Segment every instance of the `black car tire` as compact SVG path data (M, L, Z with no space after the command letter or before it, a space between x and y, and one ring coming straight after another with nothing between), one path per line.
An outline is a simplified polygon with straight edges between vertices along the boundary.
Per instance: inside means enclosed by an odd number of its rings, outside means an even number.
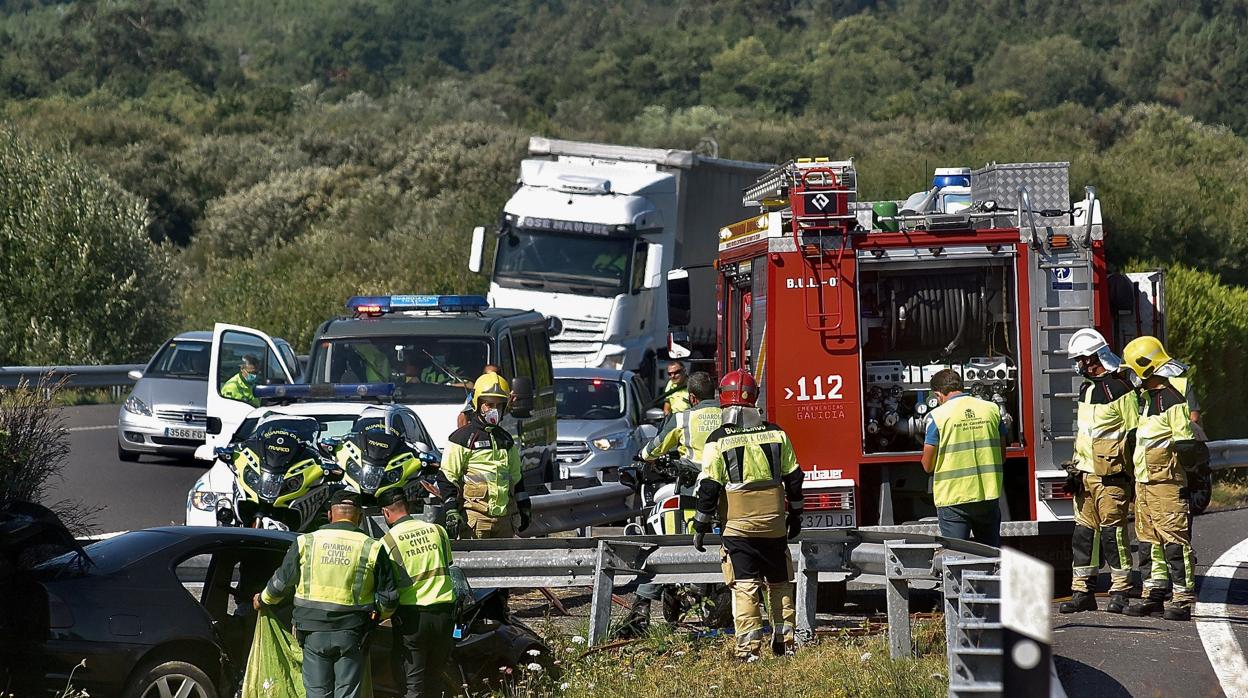
M124 698L159 698L164 695L180 695L188 680L196 686L186 694L186 698L219 698L216 689L208 675L199 668L186 662L172 660L151 663L140 669L128 685L124 693ZM161 683L168 687L168 692L161 692Z
M118 443L117 450L117 456L120 461L127 462L138 462L140 458L140 454L137 452L128 451L124 449Z

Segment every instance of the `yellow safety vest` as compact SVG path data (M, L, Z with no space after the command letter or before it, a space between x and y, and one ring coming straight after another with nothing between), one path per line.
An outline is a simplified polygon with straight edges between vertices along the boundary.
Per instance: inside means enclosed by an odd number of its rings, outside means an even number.
M1107 376L1101 379L1088 381L1083 384L1077 409L1077 426L1075 444L1075 467L1080 471L1101 476L1116 474L1123 471L1126 466L1124 449L1127 433L1137 425L1139 409L1136 394L1129 383L1116 376Z
M786 535L783 477L799 468L789 437L785 432L773 424L765 423L755 427L744 428L722 426L707 438L703 454L703 470L700 477L712 480L724 486L723 507L724 535L766 538L780 538Z
M643 455L644 459L651 459L675 449L681 457L700 465L702 460L704 446L709 435L722 425L722 408L715 402L708 401L672 415L674 427L661 433L649 442Z
M675 413L687 410L691 406L687 387L682 387L678 389L673 381L669 380L665 386L664 392L667 396L665 402L668 404L670 413Z
M1186 475L1182 467L1178 464L1174 446L1175 441L1196 439L1185 394L1186 382L1176 386L1174 378L1169 378L1170 386L1154 391L1146 391L1147 400L1136 428L1136 445L1134 453L1134 476L1138 483L1170 481L1186 482Z
M300 559L300 575L294 601L294 605L330 611L373 611L376 603L375 590L376 586L375 571L383 548L379 542L361 531L324 529L301 535L297 540Z
M512 492L522 476L519 452L512 437L500 428L482 429L473 423L452 433L442 458L441 467L447 478L461 487L465 508L493 518L500 518L511 513Z
M1000 498L1003 477L1000 429L1001 417L1000 408L994 403L971 396L963 396L946 402L931 412L931 417L936 425L939 439L933 473L933 494L936 507L942 507Z
M260 404L259 399L254 396L253 388L243 380L240 373L233 376L221 387L220 394L222 397L247 403L257 408Z
M410 518L398 522L381 540L395 567L399 590L399 605L427 606L454 602L454 587L448 571L451 561L451 551L448 537L444 529L438 525Z

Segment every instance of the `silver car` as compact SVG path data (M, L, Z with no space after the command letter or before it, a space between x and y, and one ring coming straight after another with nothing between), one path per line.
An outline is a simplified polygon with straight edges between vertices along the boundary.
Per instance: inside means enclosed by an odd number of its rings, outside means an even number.
M630 464L645 442L657 432L646 413L651 399L642 378L631 371L600 368L556 368L554 372L558 432L556 462L560 481L580 478L615 479L619 468Z
M181 457L192 455L197 447L204 443L212 332L204 331L183 332L167 341L156 353L143 371L132 371L129 376L136 384L119 411L117 435L118 459L133 463L143 454L163 455ZM287 344L282 340L274 340L280 344Z

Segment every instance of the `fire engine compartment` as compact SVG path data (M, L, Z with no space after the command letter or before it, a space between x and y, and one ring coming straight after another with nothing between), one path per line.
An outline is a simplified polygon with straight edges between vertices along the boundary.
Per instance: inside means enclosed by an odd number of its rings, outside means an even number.
M1020 408L1015 270L1012 255L986 253L982 258L941 259L936 253L926 259L878 260L866 255L859 263L859 339L861 348L864 452L869 454L912 453L921 450L930 412L939 403L929 389L929 380L941 369L952 368L962 376L965 392L1000 405L1011 443L1016 441Z

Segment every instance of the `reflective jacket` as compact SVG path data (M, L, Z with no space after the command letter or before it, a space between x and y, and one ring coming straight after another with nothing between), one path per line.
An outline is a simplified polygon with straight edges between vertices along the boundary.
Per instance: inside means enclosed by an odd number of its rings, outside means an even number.
M1135 428L1139 415L1137 395L1130 382L1115 374L1105 374L1097 378L1086 380L1081 387L1077 413L1074 466L1080 471L1101 476L1116 474L1131 466L1127 463L1126 440L1129 432Z
M294 595L294 625L303 630L333 630L354 628L366 623L374 609L384 618L392 614L398 602L391 565L382 563L383 545L349 523L338 522L300 536L290 548L285 559L268 583L261 596L262 603L274 606Z
M801 487L803 474L798 465L792 445L786 433L774 424L764 423L757 426L744 428L724 424L709 435L703 450L703 467L697 483L697 512L694 519L703 522L710 521L719 509L723 523L723 535L759 538L782 538L786 537L785 514L785 500L787 496L790 510L800 511L804 504Z
M452 433L442 457L442 469L448 479L459 488L466 508L493 518L500 518L515 512L511 506L513 493L521 481L522 475L519 451L512 436L501 426L484 424L477 415L473 413L468 424Z
M933 497L937 507L998 499L1001 493L1003 474L1002 468L1001 413L998 404L964 394L956 399L949 399L930 413L938 432L938 441L933 472Z
M670 415L664 423L661 431L643 448L642 459L652 460L675 449L681 457L700 466L702 461L703 448L709 435L722 425L721 408L717 400L712 399L700 402L687 410Z
M454 602L454 590L448 569L452 562L452 554L447 533L441 526L409 517L398 520L383 537L382 542L394 567L400 605L423 606Z
M242 377L241 372L230 378L222 387L220 391L220 396L230 399L241 401L256 407L260 405L259 399L254 396L253 388Z
M689 393L686 386L677 386L674 382L669 379L664 389L664 402L668 405L670 414L672 414L689 409L690 405Z
M1171 377L1169 384L1159 389L1146 391L1146 400L1136 428L1136 444L1134 452L1134 478L1139 483L1170 481L1186 482L1186 476L1178 461L1175 447L1177 442L1196 440L1187 399L1183 389L1174 384L1175 379Z

